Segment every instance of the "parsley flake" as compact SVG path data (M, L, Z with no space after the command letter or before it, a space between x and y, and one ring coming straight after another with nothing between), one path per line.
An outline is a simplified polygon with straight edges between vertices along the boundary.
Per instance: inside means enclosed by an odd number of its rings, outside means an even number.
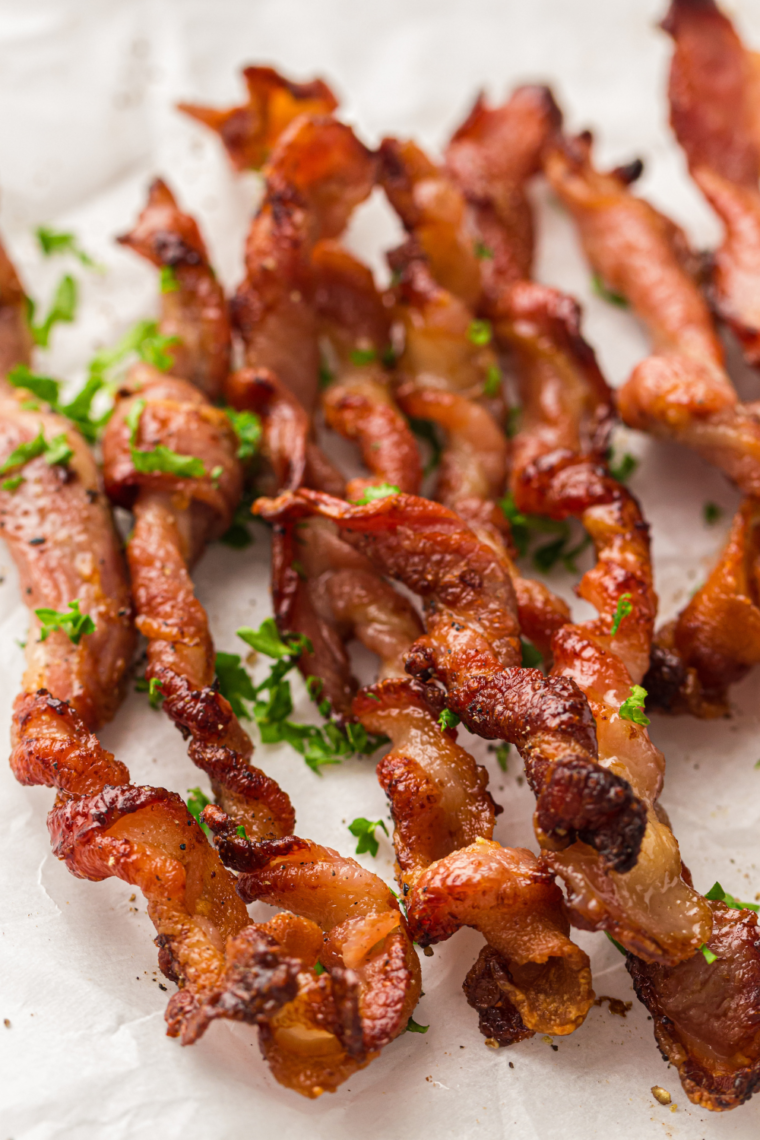
M203 793L199 787L195 787L188 790L187 808L190 813L199 825L210 841L214 840L210 828L200 819L201 811L212 802L208 796Z
M630 695L619 708L619 714L621 718L629 720L640 725L646 726L650 724L650 720L644 713L645 700L648 695L647 691L640 685L632 685Z
M236 832L237 836L245 840L248 838L246 832L244 825L238 825L236 828Z
M608 469L613 479L620 483L625 483L631 476L637 468L639 464L639 460L629 453L625 453L619 460L614 459L612 455L608 455Z
M715 525L723 515L723 509L714 502L706 502L703 507L703 517L706 525L711 526Z
M256 694L251 678L241 663L241 657L236 654L217 652L215 662L215 671L219 690L222 695L230 704L236 716L240 719L250 719L250 712L245 702L255 700Z
M500 368L494 364L490 364L487 369L483 388L484 394L489 397L494 397L499 393L502 381L502 374Z
M15 387L24 389L57 409L60 383L52 378L35 374L24 364L19 364L9 371L6 378Z
M632 597L631 593L624 593L618 598L610 632L611 637L616 636L620 625L623 619L631 614L633 610Z
M86 267L102 271L103 267L94 261L80 246L75 235L70 232L58 232L46 226L38 226L34 232L43 255L47 257L62 254L70 254L75 257Z
M385 823L381 820L373 821L360 817L353 820L348 827L349 832L357 839L356 854L368 853L376 858L379 847L378 841L375 837L375 832L378 827L383 829L387 837L388 833Z
M169 265L161 266L159 280L160 293L165 294L178 291L180 288L180 283L176 273L173 267Z
M430 456L422 474L426 477L439 466L444 449L434 423L427 420L413 417L408 420L412 431L418 439L423 441L430 447Z
M629 303L626 297L608 288L604 282L600 274L594 273L591 279L591 286L592 290L597 296L611 304L621 308L629 308Z
M197 457L178 454L161 443L151 450L140 450L136 445L140 420L146 403L145 399L139 399L132 404L125 418L125 422L130 432L130 449L133 466L139 473L162 472L182 478L203 478L206 474L205 464Z
M79 599L75 599L69 603L69 612L59 612L50 608L39 608L34 611L41 625L40 636L40 641L45 641L51 632L58 630L65 632L71 642L76 645L80 643L82 636L93 633L96 628L95 621L88 615L81 612Z
M364 349L360 348L356 348L350 352L349 356L352 364L360 366L369 364L377 360L377 351L373 348Z
M481 240L477 240L474 244L474 251L475 257L481 260L494 258L494 252L492 248L487 245Z
M455 727L461 722L461 718L454 712L448 708L444 708L440 714L437 722L442 732Z
M364 505L368 505L372 502L378 500L400 493L400 489L398 486L389 484L381 484L376 486L368 486L361 497L355 501L355 506Z
M522 638L521 643L522 656L521 665L525 668L540 668L543 663L543 655L531 642L526 639Z
M488 320L480 319L475 319L470 324L467 331L467 337L470 342L477 346L486 346L491 342L492 336L492 329L491 324Z
M252 458L257 452L262 433L261 419L255 413L248 411L237 411L229 407L224 409L231 422L238 439L238 446L237 457L244 462Z
M405 1032L424 1033L428 1032L429 1026L424 1026L418 1023L411 1017L410 1017L405 1028Z
M2 489L10 493L15 492L21 484L25 482L25 477L20 474L4 480L0 485Z
M497 745L491 745L488 750L494 754L498 765L502 772L506 773L508 769L508 757L510 749L510 745L506 742L502 742Z
M756 913L760 912L760 904L745 902L738 900L722 888L719 882L716 881L710 889L704 896L706 900L723 902L729 908L740 910L745 909L750 910Z
M708 964L712 964L716 961L718 956L705 944L702 944L699 948L705 959Z
M0 466L0 475L3 475L17 467L22 466L44 453L47 446L41 428L38 435L32 440L18 445Z
M605 935L621 954L625 955L628 953L625 949L609 932L605 931Z
M71 323L75 319L78 297L78 291L77 284L74 278L67 274L60 281L53 296L50 309L41 324L37 325L31 323L30 328L35 344L41 347L47 347L52 329L59 323Z
M164 698L162 690L162 683L158 678L152 677L148 680L144 675L135 679L135 691L140 692L147 692L149 696L149 703L151 708L155 709L159 708Z

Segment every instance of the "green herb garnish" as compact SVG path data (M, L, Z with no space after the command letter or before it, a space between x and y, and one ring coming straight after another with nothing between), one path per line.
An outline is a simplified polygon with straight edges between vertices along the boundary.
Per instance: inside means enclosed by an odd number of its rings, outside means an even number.
M40 226L35 229L35 234L42 252L46 256L50 256L68 253L75 257L86 267L101 270L104 268L97 263L81 248L75 235L70 232L58 232L46 226Z
M494 251L481 240L477 240L474 244L474 253L476 257L481 260L494 258Z
M706 502L703 507L703 516L705 523L709 526L715 525L723 515L723 509L713 502Z
M702 944L699 948L705 959L708 964L713 964L717 960L717 956L706 944Z
M410 1017L405 1028L405 1032L424 1033L428 1032L429 1026L424 1026L418 1023L411 1017Z
M35 609L35 615L41 623L40 641L45 641L51 632L58 630L64 631L73 644L78 645L84 635L93 633L97 627L90 616L81 612L79 599L74 599L69 605L69 612L59 612L50 608L44 608Z
M623 703L620 707L619 712L620 717L631 721L640 725L646 726L650 724L650 720L644 713L645 700L648 695L647 691L640 685L633 685L631 688L631 694Z
M497 365L493 364L488 366L483 388L484 394L489 397L494 397L499 393L502 381L502 374L500 369Z
M444 448L440 440L435 424L431 421L413 417L409 421L409 426L417 438L422 440L429 445L431 453L423 472L425 477L439 466Z
M453 728L460 724L461 718L455 712L445 707L440 714L437 722L442 731Z
M137 447L136 443L141 416L146 404L145 399L138 399L132 405L124 419L130 431L130 452L133 465L139 473L162 472L185 478L203 478L207 471L202 461L196 457L180 454L161 444L150 450L144 450Z
M219 690L223 696L228 700L236 716L240 719L250 719L251 714L245 702L251 702L255 700L256 694L251 678L241 663L240 655L221 652L217 652L215 662L215 669Z
M209 840L213 842L213 834L210 829L200 818L201 813L205 807L209 805L212 801L204 794L198 786L188 790L187 808L190 813L199 825Z
M467 337L470 342L477 346L484 346L490 344L492 337L492 329L491 324L488 320L476 319L470 323L467 332Z
M710 889L704 896L706 900L723 902L729 908L740 910L745 909L750 910L756 913L760 912L760 904L745 902L738 900L722 888L719 882L716 881L714 885Z
M369 364L377 360L377 351L373 348L366 349L356 348L350 352L349 357L352 364L360 366Z
M43 321L39 324L30 323L30 328L35 344L42 347L48 347L50 334L55 325L61 323L71 323L75 319L78 296L77 284L74 278L67 274L60 280L53 297L50 308Z
M379 827L388 835L386 824L381 820L371 821L359 816L348 827L349 832L358 839L355 854L369 853L376 858L379 847L379 843L375 837L375 831Z
M629 308L629 303L625 296L609 289L605 284L602 278L598 273L593 273L591 280L591 284L592 290L597 296L611 304L623 308Z
M161 294L174 292L180 290L180 283L173 266L161 266L159 280L159 286Z
M522 660L522 667L529 668L540 668L543 663L543 654L527 639L521 638Z
M624 593L618 598L610 632L611 637L616 636L620 625L623 619L631 614L633 610L632 597L631 593Z
M614 460L610 454L608 461L608 467L610 474L617 482L624 483L629 479L639 465L639 460L629 453L625 453L619 460Z
M399 486L388 484L381 484L376 486L368 486L365 490L361 498L355 501L354 505L368 505L373 502L401 492Z
M257 452L262 433L261 419L255 413L248 411L237 411L229 407L224 409L233 426L239 442L237 457L244 462L252 458Z

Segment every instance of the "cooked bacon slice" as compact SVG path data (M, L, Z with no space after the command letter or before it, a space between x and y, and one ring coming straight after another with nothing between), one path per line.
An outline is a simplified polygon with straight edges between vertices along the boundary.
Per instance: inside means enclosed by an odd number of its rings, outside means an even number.
M340 496L344 494L345 484L343 477L312 438L313 429L306 411L297 399L270 370L243 368L229 374L224 389L225 398L230 406L239 411L251 411L259 415L262 422L262 452L271 466L275 490L296 489L302 484Z
M621 777L598 767L594 723L588 704L574 682L560 677L547 678L537 670L518 668L521 652L514 594L507 572L491 548L480 542L452 511L430 501L404 495L392 495L365 506L352 506L319 493L304 489L272 500L258 500L253 511L273 522L293 521L311 515L334 520L347 541L369 556L379 571L399 580L425 600L427 635L415 644L407 659L407 670L423 678L434 675L446 685L448 706L478 735L515 742L524 757L528 778L538 799L536 828L543 845L568 845L576 833L596 847L607 866L626 871L635 864L645 824L644 809Z
M502 1045L535 1032L569 1033L581 1023L593 999L587 956L568 939L569 925L559 890L528 850L506 850L491 840L496 806L486 789L488 775L456 741L456 730L442 730L435 719L441 708L440 692L406 678L382 682L360 692L354 702L354 713L368 731L390 735L393 746L378 765L378 778L390 801L395 826L394 837L400 887L406 899L412 936L424 946L448 937L463 925L473 926L485 935L491 949L490 959L504 983L487 1003L479 992L481 1026L490 1025L496 1008L503 1014L505 1000L512 1008L512 1025L520 1027L520 1034L500 1035Z
M194 594L189 570L208 540L226 531L241 493L243 472L236 457L237 439L227 416L186 381L165 375L146 365L133 370L129 384L123 388L103 441L105 484L112 500L134 512L135 525L127 550L137 613L137 627L149 641L146 676L160 683L164 709L190 741L189 757L210 776L214 793L252 837L273 837L292 833L295 816L288 797L275 781L247 763L253 748L226 699L214 688L214 651L206 614ZM177 475L168 470L138 470L135 461L135 450L149 452L159 444L179 455L202 461L203 475ZM128 418L139 400L145 403L133 438Z
M329 117L309 116L294 121L279 140L264 170L265 194L258 213L253 219L246 244L246 276L231 303L233 321L245 343L246 363L255 368L267 368L276 374L311 415L318 393L319 356L313 299L312 250L319 240L339 237L355 207L369 195L375 180L376 160L348 127Z
M617 396L621 416L628 425L686 444L721 469L748 494L760 494L760 412L755 404L741 404L724 369L723 353L704 300L690 272L688 247L679 229L642 199L631 195L624 177L617 173L602 174L592 166L589 135L555 144L547 153L546 170L553 187L575 217L588 260L610 288L626 297L651 334L656 352L639 364Z
M728 539L717 564L702 587L698 590L678 617L660 630L650 669L645 682L655 702L670 710L705 717L725 716L729 710L727 690L760 661L760 583L757 578L760 549L760 508L755 500L747 499L735 516Z
M248 93L248 101L241 106L223 110L180 102L178 109L208 127L219 135L236 170L258 169L266 162L277 140L294 118L304 114L315 115L328 115L337 108L338 102L330 88L320 79L304 83L294 83L270 67L250 66L242 70Z
M0 531L17 566L23 595L32 615L26 650L27 667L23 684L29 693L45 687L69 702L91 729L111 719L123 695L125 674L135 647L132 606L123 557L98 468L84 441L68 420L51 412L23 409L21 392L0 381L0 464L4 463L18 446L30 443L42 433L48 442L63 434L74 455L65 465L50 465L42 454L0 479ZM42 641L39 622L32 611L46 607L64 614L77 599L81 610L95 622L95 630L74 644L63 630L49 631ZM15 488L11 477L23 479Z
M283 952L281 922L253 926L235 888L235 882L178 796L164 789L131 785L127 768L103 748L71 706L42 690L18 696L14 710L12 768L20 782L55 787L59 793L47 820L54 852L76 877L98 881L115 876L143 891L156 930L160 969L181 987L166 1007L167 1033L190 1045L214 1018L226 1017L257 1024L295 996L300 962Z
M0 387L7 372L20 363L30 365L33 341L27 316L28 301L25 291L14 266L0 242Z
M686 1094L693 1103L714 1111L726 1111L746 1102L760 1086L760 1010L756 996L760 987L760 934L757 915L746 909L730 909L721 902L712 902L713 932L706 945L717 960L708 962L701 952L675 966L648 963L629 954L626 963L638 996L653 1017L656 1040L664 1058L677 1069Z
M378 877L333 850L296 837L269 842L252 843L238 836L234 825L218 808L208 807L203 814L204 821L214 830L223 862L238 873L238 892L247 903L256 900L283 907L321 927L324 940L314 948L314 957L303 965L312 967L318 958L326 973L299 975L299 996L269 1019L261 1034L262 1050L277 1080L310 1098L335 1089L404 1030L421 993L420 965L404 919L392 893Z
M346 438L359 442L363 461L373 478L353 478L346 491L350 499L360 498L369 485L389 484L411 493L419 492L422 475L418 447L406 421L396 406L391 393L388 374L381 359L390 343L390 314L375 285L371 270L335 242L326 240L316 245L312 258L315 281L315 302L320 330L330 345L335 377L323 393L322 404L327 424Z
M178 342L170 347L173 374L191 381L212 400L218 399L230 365L230 325L224 293L210 264L206 247L196 222L190 215L181 212L172 192L163 180L155 179L150 186L147 203L132 231L117 239L160 268L171 272L171 278L162 285L160 331L165 336L176 338Z
M673 0L662 26L675 40L669 83L671 125L687 157L691 175L723 222L725 239L709 262L709 295L719 315L728 323L742 344L747 362L760 366L760 132L760 61L756 53L747 52L727 16L710 0Z

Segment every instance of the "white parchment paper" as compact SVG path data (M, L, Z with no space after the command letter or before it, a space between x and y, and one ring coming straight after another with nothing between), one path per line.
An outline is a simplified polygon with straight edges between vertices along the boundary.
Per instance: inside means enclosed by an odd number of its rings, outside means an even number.
M670 48L655 24L665 6L650 0L384 0L378 4L344 0L2 0L0 12L0 228L30 292L45 303L64 267L78 276L82 295L78 322L56 330L51 351L38 357L39 370L80 382L91 354L155 308L155 273L112 243L135 219L151 175L163 174L203 225L221 276L230 287L241 277L243 232L257 193L256 179L232 177L218 143L172 110L179 98L227 105L243 93L237 70L247 62L271 62L300 79L323 74L344 98L344 113L372 145L386 133L413 135L435 150L462 118L479 87L500 98L518 80L551 80L572 128L595 127L603 161L647 160L643 190L685 225L698 245L714 241L718 227L684 173L683 162L667 131L664 85ZM144 903L116 880L98 884L76 880L50 855L45 824L51 792L19 787L0 764L0 1021L0 1111L0 1140L146 1140L156 1136L235 1140L247 1134L278 1139L535 1138L755 1138L760 1126L760 1098L729 1115L713 1116L690 1105L656 1049L646 1011L636 1002L625 1020L596 1007L576 1035L495 1052L485 1047L460 988L480 940L465 931L422 960L425 993L415 1017L431 1027L426 1035L406 1034L336 1094L311 1103L276 1086L259 1057L254 1030L222 1021L190 1050L163 1036L166 999ZM651 732L669 759L664 801L697 884L704 891L717 879L738 897L760 898L758 671L735 689L731 720L703 723L654 717ZM621 444L643 459L631 482L651 522L662 617L670 616L700 581L724 539L737 495L695 456L620 431ZM257 762L281 781L296 803L299 833L350 853L354 845L346 826L356 815L389 818L369 761L352 761L317 777L286 747L257 748ZM594 297L568 220L540 189L540 277L573 291L586 304L586 330L612 382L619 383L647 346L632 317ZM255 546L244 552L212 547L198 568L197 581L219 648L236 652L235 628L260 622L270 612L268 544L262 527ZM180 736L141 694L132 694L102 739L130 766L134 780L185 791L203 780L188 762ZM0 740L7 741L11 706L21 675L26 616L7 551L0 549ZM491 771L493 793L505 808L495 834L503 843L534 845L530 824L533 802L513 753L505 776L480 741L464 738ZM41 223L75 229L87 249L109 267L104 276L40 258L30 228ZM399 228L375 199L357 215L349 240L377 266ZM597 994L634 998L621 958L603 935L578 937L591 955ZM760 48L758 0L734 0L732 7L749 41ZM378 859L360 858L391 882L392 846L383 836ZM701 507L709 499L726 509L718 526L705 526ZM654 1083L670 1090L676 1110L658 1105L649 1092ZM757 381L736 369L737 383L757 395ZM551 583L569 597L572 582L560 572Z

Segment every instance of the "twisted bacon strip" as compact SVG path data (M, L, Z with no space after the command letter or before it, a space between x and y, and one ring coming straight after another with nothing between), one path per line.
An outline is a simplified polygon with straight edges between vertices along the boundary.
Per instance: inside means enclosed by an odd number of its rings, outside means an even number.
M627 298L652 335L656 352L638 365L617 396L621 416L629 426L686 444L718 467L748 494L760 494L760 419L756 404L741 404L726 373L722 350L706 305L691 274L690 255L682 231L643 200L630 194L625 176L619 172L601 174L591 164L591 136L557 141L546 154L546 173L555 191L575 218L587 258L609 287Z
M262 1026L260 1037L262 1050L278 1082L311 1098L335 1089L353 1073L367 1065L380 1051L404 1030L421 993L420 968L407 925L391 892L378 877L331 849L297 837L253 844L238 836L233 823L216 807L207 807L202 818L214 830L222 860L239 873L237 889L243 899L287 907L322 929L309 957L303 956L303 971L298 975L298 995ZM326 972L319 976L307 970L319 960Z
M354 713L368 731L389 734L393 746L378 765L378 778L389 799L395 824L394 837L399 885L406 898L411 934L423 947L447 938L465 924L483 932L487 942L464 984L469 1003L479 1010L481 1032L505 1046L538 1032L568 1034L581 1024L593 999L587 956L569 940L569 924L559 889L529 850L505 849L491 840L496 809L487 787L487 774L457 742L455 729L442 730L436 719L441 707L440 691L405 677L382 682L361 691L354 701Z
M264 169L265 195L246 240L246 276L231 303L232 321L243 339L247 365L272 370L311 415L318 393L319 357L311 256L317 241L338 237L355 207L367 197L374 185L376 161L348 127L329 117L301 116L284 131Z
M760 662L760 585L757 580L758 557L760 553L759 508L756 500L746 499L735 516L728 539L717 564L705 582L674 621L665 625L658 633L649 670L644 682L653 701L669 711L688 712L701 717L726 716L729 710L727 689Z
M721 247L707 261L709 299L719 316L730 326L742 345L747 363L760 366L760 125L760 55L746 50L727 16L710 0L673 0L662 26L675 40L669 83L671 124L687 158L692 177L722 221L725 233Z
M644 827L644 811L624 780L596 765L596 738L590 709L574 682L545 676L536 670L518 668L521 654L513 589L500 560L451 512L426 500L395 494L365 506L351 506L319 493L302 489L274 500L258 500L254 512L276 523L312 516L334 520L347 542L368 554L379 571L395 578L425 599L427 635L416 643L407 659L407 669L420 677L434 674L447 686L449 707L478 735L515 742L525 760L528 779L537 797L536 829L542 844L568 844L577 831L600 852L606 865L626 870L635 864Z
M323 241L315 247L312 258L315 280L315 300L319 326L331 346L336 375L323 394L322 403L327 425L345 437L359 443L364 463L373 477L353 479L346 490L349 498L360 498L368 486L387 483L411 493L418 492L422 477L418 448L406 421L395 405L381 357L390 344L390 314L377 290L370 270L335 242Z
M266 161L280 136L291 122L300 115L328 115L337 108L337 100L328 86L320 79L302 84L292 82L272 68L248 66L242 72L248 92L248 103L222 111L194 104L180 103L178 109L208 127L219 135L233 165L239 171L260 168Z
M146 365L135 368L121 395L102 441L106 487L112 500L134 512L135 524L127 550L140 631L149 639L146 676L159 682L166 711L190 741L189 757L208 774L221 803L253 837L275 837L293 832L294 812L287 796L272 779L247 763L253 748L226 699L214 687L214 652L206 614L194 595L189 569L209 540L227 530L242 489L242 472L236 456L237 438L225 413L215 408L189 382L168 376ZM158 444L202 462L204 474L195 477L177 476L166 470L146 471L135 468L135 449L149 451ZM134 436L128 418L139 400L144 406Z
M172 346L173 374L189 380L211 400L218 399L230 365L230 325L224 293L210 264L206 247L195 220L189 215L181 212L169 187L160 179L155 179L150 186L147 203L132 232L116 239L160 268L169 272L168 281L162 282L160 331L164 336L176 338L178 342Z

